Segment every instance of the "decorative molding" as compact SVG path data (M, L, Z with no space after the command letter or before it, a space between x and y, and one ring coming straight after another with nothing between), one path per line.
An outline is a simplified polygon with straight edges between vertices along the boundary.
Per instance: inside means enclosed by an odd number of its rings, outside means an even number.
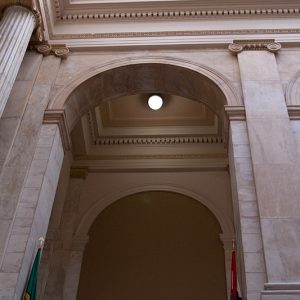
M258 51L265 50L274 53L278 52L281 48L281 44L276 42L272 39L268 39L264 40L234 40L228 47L229 51L234 54L237 54L242 52L243 51Z
M124 172L148 171L163 170L170 172L181 170L189 171L190 170L197 171L220 170L228 170L228 157L222 157L218 158L216 157L208 159L207 158L191 157L182 157L182 159L175 159L170 156L166 156L162 157L153 157L149 159L143 157L139 157L135 159L129 159L125 157L122 159L116 158L108 160L103 158L102 160L97 158L94 160L86 159L88 160L73 160L73 167L84 167L88 168L88 173L97 172L106 172L109 170Z
M140 32L122 32L94 33L72 34L54 34L50 32L50 39L86 39L125 38L132 38L155 37L165 37L174 36L178 37L187 36L216 36L245 35L249 35L260 34L258 35L267 34L300 34L300 28L296 28L292 29L253 29L231 30L204 30L182 31L162 31Z
M243 106L225 106L225 112L226 112L228 117L230 121L242 121L246 120L246 116L245 107Z
M63 59L67 57L69 53L69 49L63 44L55 44L51 45L47 43L34 43L30 46L33 48L39 53L44 55L45 56L52 54L55 55L55 56Z
M299 98L300 92L300 71L297 71L288 84L285 91L286 98L286 102L287 106L296 107L300 105L300 96Z
M288 113L291 121L292 120L300 120L300 105L287 105Z
M218 136L164 136L160 137L151 136L147 137L98 137L94 142L95 145L110 145L108 146L117 145L165 145L186 144L201 144L205 143L210 144L218 144L223 143L222 137Z
M264 290L267 291L286 291L286 290L291 291L297 291L300 295L300 284L296 282L294 283L283 283L280 282L276 283L265 283L264 286Z
M64 150L67 151L71 149L71 142L69 134L69 132L66 120L65 111L63 110L51 110L47 109L44 114L44 118L43 123L46 124L57 124L59 128L61 138Z
M196 7L184 8L180 7L171 9L163 6L161 9L153 9L149 8L142 10L133 8L130 10L127 9L122 11L116 9L112 7L107 9L98 9L76 12L70 10L62 11L60 1L54 1L56 19L67 22L72 21L117 21L135 21L139 20L143 21L147 20L151 20L155 21L159 19L166 20L205 18L214 17L212 18L253 17L269 17L280 16L287 17L300 15L300 11L299 7L287 8L232 8L226 9L222 8L218 9L214 8L208 9L201 9Z

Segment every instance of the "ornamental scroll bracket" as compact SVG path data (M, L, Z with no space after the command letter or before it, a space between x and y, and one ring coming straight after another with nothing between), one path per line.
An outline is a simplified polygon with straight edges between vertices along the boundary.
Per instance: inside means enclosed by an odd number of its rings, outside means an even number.
M274 39L268 39L264 40L234 40L233 43L229 44L228 48L231 53L235 55L242 52L243 51L264 51L262 50L268 51L272 53L277 53L281 48L281 44L277 42L276 43Z
M68 55L70 51L69 52L69 48L67 48L65 44L55 44L51 45L47 43L32 43L30 48L33 49L34 49L39 53L44 55L42 56L55 55L56 57L63 58L61 59L67 58Z

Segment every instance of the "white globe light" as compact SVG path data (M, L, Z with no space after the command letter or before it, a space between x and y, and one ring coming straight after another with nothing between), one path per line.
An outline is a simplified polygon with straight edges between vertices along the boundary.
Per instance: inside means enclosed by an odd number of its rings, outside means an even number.
M154 110L157 110L161 108L163 104L163 100L160 96L156 95L153 95L149 97L148 102L149 107Z

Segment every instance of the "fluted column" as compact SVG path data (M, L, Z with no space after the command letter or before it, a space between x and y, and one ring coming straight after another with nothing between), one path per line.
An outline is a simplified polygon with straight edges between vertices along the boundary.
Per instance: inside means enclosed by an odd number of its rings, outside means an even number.
M36 19L34 13L25 7L19 6L10 6L5 11L0 24L0 117L1 117L10 93L19 69L36 23Z

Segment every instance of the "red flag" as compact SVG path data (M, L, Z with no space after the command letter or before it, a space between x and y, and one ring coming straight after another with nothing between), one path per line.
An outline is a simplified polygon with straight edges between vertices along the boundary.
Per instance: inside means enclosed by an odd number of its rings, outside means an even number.
M236 261L236 253L234 248L233 247L232 254L231 271L231 295L230 299L233 300L237 300L237 278Z

